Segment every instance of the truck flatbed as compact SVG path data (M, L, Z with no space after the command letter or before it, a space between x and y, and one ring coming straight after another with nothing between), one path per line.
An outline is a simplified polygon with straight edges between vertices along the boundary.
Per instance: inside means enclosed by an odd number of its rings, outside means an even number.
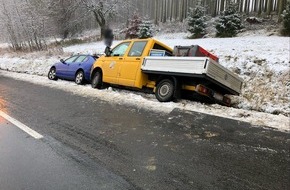
M154 73L171 75L178 76L185 76L195 78L203 78L208 80L208 82L211 82L228 90L229 94L238 95L241 93L241 89L243 81L240 77L237 76L232 72L224 67L213 60L209 58L205 57L145 57L142 64L141 68L142 72L149 74L154 74Z

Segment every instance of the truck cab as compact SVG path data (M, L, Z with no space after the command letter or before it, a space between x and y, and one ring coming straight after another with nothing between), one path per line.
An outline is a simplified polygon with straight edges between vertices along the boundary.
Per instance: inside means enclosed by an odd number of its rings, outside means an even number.
M162 50L172 55L172 49L166 45L154 39L135 39L133 40L126 40L122 42L113 48L109 56L103 56L98 59L94 64L92 69L91 78L96 88L101 88L102 83L106 83L136 88L141 89L145 86L149 86L155 85L150 81L148 81L148 76L141 71L141 66L143 62L144 57L149 56L151 49Z

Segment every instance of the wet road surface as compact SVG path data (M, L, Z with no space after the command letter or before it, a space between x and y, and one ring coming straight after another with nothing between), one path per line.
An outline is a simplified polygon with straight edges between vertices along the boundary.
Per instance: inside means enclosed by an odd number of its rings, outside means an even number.
M90 167L101 167L106 175L99 177L99 173L94 174L94 177L104 184L109 180L116 185L121 184L120 188L109 186L104 189L179 189L183 190L192 189L275 189L279 190L289 188L289 134L269 129L254 127L247 123L191 112L185 112L175 109L169 114L162 114L121 105L112 104L96 99L80 97L63 91L11 79L0 76L0 108L11 116L19 120L44 136L41 142L50 147L52 151L68 160L74 160L80 168L84 168L84 175L91 171ZM67 149L77 153L77 157L67 153ZM13 183L13 179L6 181L8 185ZM103 189L98 184L94 189ZM0 180L3 175L0 171Z
M0 190L7 190L33 189L37 190L76 189L96 189L95 186L99 189L127 189L130 187L126 181L106 170L106 169L82 155L68 148L65 148L56 141L50 138L39 140L34 139L0 116ZM80 164L73 158L78 158L81 157L84 164Z

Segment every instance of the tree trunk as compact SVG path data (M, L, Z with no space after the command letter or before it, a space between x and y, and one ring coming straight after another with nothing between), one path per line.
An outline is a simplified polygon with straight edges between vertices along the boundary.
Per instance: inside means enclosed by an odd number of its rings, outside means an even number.
M244 7L244 11L242 12L246 13L247 11L248 4L248 0L245 0Z
M260 1L256 0L254 2L254 8L253 9L255 13L258 11L259 2Z
M248 0L247 9L246 13L249 14L250 12L250 8L251 2L252 1Z
M239 12L243 12L243 8L244 0L241 0L239 6Z
M184 0L178 0L180 1L179 6L179 21L182 22L183 20L183 6Z
M283 18L282 20L282 14L284 7L283 8L284 2L284 0L279 0L278 3L278 22L282 22Z
M261 15L263 7L263 0L259 0L259 4L258 9L257 11L259 16Z
M224 6L225 4L225 0L221 0L221 3L220 12L223 12L225 10Z
M273 0L268 0L267 11L267 15L270 15L273 9Z
M212 17L216 17L217 15L217 0L213 1L211 1L212 7Z
M154 21L155 25L158 25L158 4L159 6L158 0L155 0L155 5L154 9L155 9Z
M167 20L167 0L165 0L163 3L163 22L164 24Z
M94 13L94 16L99 26L100 26L101 38L102 39L104 35L104 32L106 28L106 23L105 18L102 17L101 14L100 14L96 11L92 12Z
M265 1L264 4L263 12L267 12L267 8L268 2L270 0L263 0Z

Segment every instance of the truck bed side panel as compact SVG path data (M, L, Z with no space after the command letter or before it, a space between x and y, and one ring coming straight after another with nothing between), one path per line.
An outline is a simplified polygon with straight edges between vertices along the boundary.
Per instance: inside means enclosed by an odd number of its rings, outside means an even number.
M192 58L180 57L146 57L144 60L142 67L142 70L146 72L147 71L156 71L174 73L195 74L203 74L207 71L206 70L205 64L207 60L206 58L197 58L193 60Z

